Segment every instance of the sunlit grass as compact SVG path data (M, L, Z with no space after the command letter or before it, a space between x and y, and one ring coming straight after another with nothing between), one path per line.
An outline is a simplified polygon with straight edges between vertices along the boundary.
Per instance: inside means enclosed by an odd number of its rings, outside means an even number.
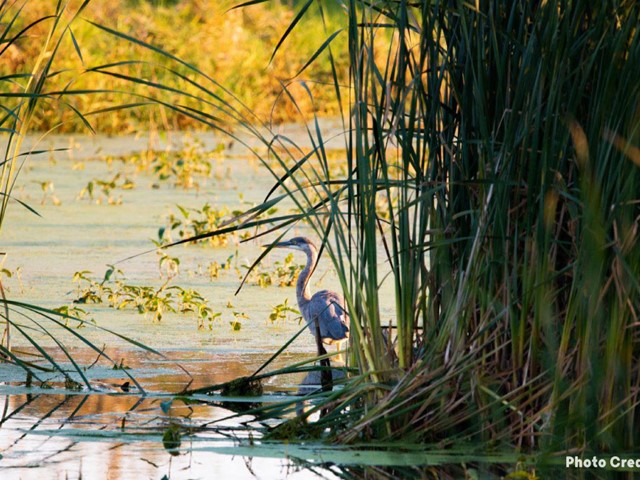
M171 70L176 67L165 58L125 40L119 40L95 28L89 21L95 21L142 41L156 45L187 62L195 65L219 82L263 120L287 121L296 113L289 100L282 95L283 85L289 84L321 45L326 30L318 16L311 16L304 21L304 29L293 33L287 42L292 44L285 55L276 56L270 63L273 46L284 32L292 18L293 12L290 7L276 3L259 4L246 9L229 9L236 2L180 2L174 5L159 5L146 1L117 0L110 2L91 2L83 12L83 21L75 22L72 30L75 41L69 36L64 37L54 63L56 76L48 80L49 91L73 90L79 92L85 89L102 90L100 95L69 95L66 100L81 112L87 113L138 102L127 94L132 88L131 84L118 78L118 74L125 73L149 82L170 83L177 89L174 94L163 93L163 101L185 104L184 92L199 95L198 86L185 81L177 81ZM125 133L152 128L167 130L201 128L201 124L165 108L149 106L115 111L88 118L95 130L110 133ZM304 108L324 114L337 114L339 110L331 91L331 67L325 57L321 57L296 80L304 80L315 96L315 106L307 102ZM44 130L57 126L58 131L82 130L83 126L74 116L74 112L54 101L41 102L34 126ZM6 70L29 69L37 55L37 43L16 42L0 59ZM13 34L36 19L51 13L52 6L49 0L30 0L11 30ZM31 30L33 36L44 35L47 27L44 21ZM97 74L93 67L115 65L110 71L113 75ZM305 103L304 88L294 83L299 103ZM326 19L329 27L342 15L337 10ZM17 85L11 90L18 90L24 81L16 78ZM186 105L197 108L197 102L188 99ZM344 59L338 67L346 72L347 65ZM336 42L347 42L344 38L337 38Z

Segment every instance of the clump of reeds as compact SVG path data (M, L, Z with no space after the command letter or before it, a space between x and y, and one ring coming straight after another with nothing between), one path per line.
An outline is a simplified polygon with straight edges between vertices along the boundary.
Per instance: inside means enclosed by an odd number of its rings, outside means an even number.
M354 215L358 261L350 286L354 307L365 328L360 357L382 358L377 311L376 245L383 239L396 294L400 380L392 392L380 392L377 404L344 439L354 439L372 428L387 437L448 438L462 436L519 445L538 446L549 441L554 448L631 448L636 441L638 340L634 332L639 302L638 195L639 169L603 136L609 130L637 144L640 106L638 82L640 43L636 23L640 11L634 2L544 2L477 2L478 10L458 2L425 2L417 9L404 3L388 4L380 13L368 8L352 9L350 24L372 25L350 29L357 39L351 51L356 105L352 140L356 193L349 202ZM375 64L372 39L378 34L376 22L392 22L397 33L386 65ZM377 194L399 202L388 225L380 226L378 215L369 208ZM388 360L380 365L359 362L373 374L393 368ZM388 151L396 149L398 161L391 165Z
M347 176L340 178L330 176L320 129L309 131L316 145L311 154L287 156L273 152L289 170L278 186L297 202L326 244L341 281L352 320L352 358L362 374L331 401L337 417L348 413L348 427L334 437L345 442L367 439L452 442L472 440L491 445L560 449L629 449L637 445L639 344L637 331L640 300L640 249L637 244L640 215L640 167L634 163L640 139L640 56L639 5L633 1L481 2L346 2L350 80L335 78L336 93L351 104L345 119ZM395 297L394 335L383 334L390 319L380 314L380 289L391 289ZM308 158L318 157L321 167L310 168Z

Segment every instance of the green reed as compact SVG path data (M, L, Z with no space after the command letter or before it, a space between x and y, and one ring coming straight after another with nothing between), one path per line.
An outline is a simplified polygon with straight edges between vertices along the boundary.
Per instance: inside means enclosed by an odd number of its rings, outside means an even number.
M392 18L421 18L421 24L398 23L400 42L388 84L408 85L397 96L397 109L389 125L398 122L396 140L402 146L405 169L415 171L408 183L415 192L411 229L398 228L399 248L393 252L429 251L418 274L417 289L426 301L408 301L424 324L422 340L432 351L421 364L425 369L462 363L461 391L444 394L449 403L463 398L464 424L488 440L503 440L531 446L550 441L557 447L632 447L635 401L631 391L638 349L628 325L633 324L638 297L638 249L633 247L636 233L638 168L602 137L609 129L626 138L638 138L638 64L632 60L638 53L637 5L603 2L598 7L580 1L536 6L526 2L480 2L480 12L453 2L425 3L419 13L400 3ZM419 36L419 55L410 45L412 27ZM428 412L421 413L428 434ZM401 396L425 384L417 383Z
M363 2L345 1L351 70L347 90L342 79L335 79L336 94L349 100L349 112L344 118L348 173L343 179L330 177L320 129L309 129L316 146L311 154L281 160L296 188L279 184L303 209L326 245L341 280L352 322L352 357L362 376L344 391L341 402L333 399L336 413L349 406L349 428L337 435L338 440L385 439L458 441L463 439L524 447L573 448L632 448L636 441L638 349L635 327L638 319L640 264L637 242L640 169L633 162L640 134L638 6L633 2L564 1L547 3L486 1ZM395 296L394 345L386 339L379 304L379 288L392 288ZM380 197L389 205L388 217L380 214ZM313 155L320 161L313 168L307 160Z

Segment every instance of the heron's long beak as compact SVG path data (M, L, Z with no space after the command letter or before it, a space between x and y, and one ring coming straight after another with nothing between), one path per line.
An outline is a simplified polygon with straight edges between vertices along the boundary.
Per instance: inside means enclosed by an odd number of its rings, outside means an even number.
M283 242L279 242L271 244L263 245L262 248L288 248L292 246L291 242L289 241L281 241Z

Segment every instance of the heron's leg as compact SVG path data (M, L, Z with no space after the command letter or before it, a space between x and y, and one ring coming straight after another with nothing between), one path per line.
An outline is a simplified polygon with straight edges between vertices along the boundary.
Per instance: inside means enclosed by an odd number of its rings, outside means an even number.
M337 366L342 367L346 366L346 356L342 353L336 353L333 357L333 364ZM344 339L335 341L336 351L337 352L344 350L347 346L348 339Z
M320 365L325 368L321 372L321 383L323 391L331 391L333 387L332 374L331 369L330 371L331 364L328 358L320 360ZM315 328L315 336L318 356L322 356L327 354L327 352L323 345L321 337L320 332L319 322L317 317L314 318Z

